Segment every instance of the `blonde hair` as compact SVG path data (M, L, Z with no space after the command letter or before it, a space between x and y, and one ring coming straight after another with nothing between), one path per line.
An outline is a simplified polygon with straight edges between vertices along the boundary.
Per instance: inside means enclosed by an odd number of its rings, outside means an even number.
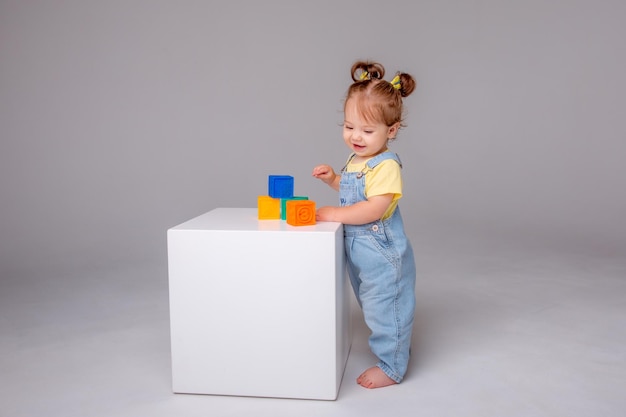
M403 98L409 96L415 89L416 83L413 77L407 73L398 72L393 83L383 80L385 68L379 63L363 61L356 61L351 68L351 77L354 82L348 89L344 105L351 99L355 99L357 110L364 119L369 122L382 122L389 127L399 122L402 127L403 117Z

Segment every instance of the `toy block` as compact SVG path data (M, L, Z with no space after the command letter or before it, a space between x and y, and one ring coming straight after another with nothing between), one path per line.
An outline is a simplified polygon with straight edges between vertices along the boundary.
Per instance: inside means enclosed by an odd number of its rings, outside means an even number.
M280 219L281 200L267 196L258 196L258 220L265 220Z
M287 211L286 204L288 201L295 200L308 200L308 196L296 196L289 198L285 199L281 199L281 218L282 220L286 220L287 215Z
M286 202L287 212L287 217L286 219L288 224L293 226L316 225L316 218L315 220L316 211L315 202L307 200L290 200Z
M268 193L270 197L275 198L289 198L293 197L294 189L294 179L292 176L284 175L269 175L268 187L269 191Z

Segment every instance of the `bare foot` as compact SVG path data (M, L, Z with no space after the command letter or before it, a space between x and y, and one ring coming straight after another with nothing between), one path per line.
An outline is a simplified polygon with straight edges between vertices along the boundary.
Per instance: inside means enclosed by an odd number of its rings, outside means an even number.
M357 378L356 382L360 385L366 388L370 389L383 387L391 385L398 384L386 375L380 368L375 366L366 370Z

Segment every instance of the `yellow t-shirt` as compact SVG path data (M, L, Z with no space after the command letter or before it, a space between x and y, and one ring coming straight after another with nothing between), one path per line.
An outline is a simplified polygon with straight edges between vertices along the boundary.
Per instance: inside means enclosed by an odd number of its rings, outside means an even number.
M360 163L349 162L346 167L346 172L353 172L368 171L365 176L365 196L368 197L392 193L394 195L390 205L383 215L381 219L388 219L393 213L398 204L398 200L402 197L402 186L401 167L395 160L391 159L384 160L371 170L365 166L368 160Z

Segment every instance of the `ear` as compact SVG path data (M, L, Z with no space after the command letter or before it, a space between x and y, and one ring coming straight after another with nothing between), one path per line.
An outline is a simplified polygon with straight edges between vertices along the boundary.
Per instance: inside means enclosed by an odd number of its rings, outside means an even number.
M388 132L387 135L389 139L395 139L396 136L400 127L400 122L397 122L388 128Z

